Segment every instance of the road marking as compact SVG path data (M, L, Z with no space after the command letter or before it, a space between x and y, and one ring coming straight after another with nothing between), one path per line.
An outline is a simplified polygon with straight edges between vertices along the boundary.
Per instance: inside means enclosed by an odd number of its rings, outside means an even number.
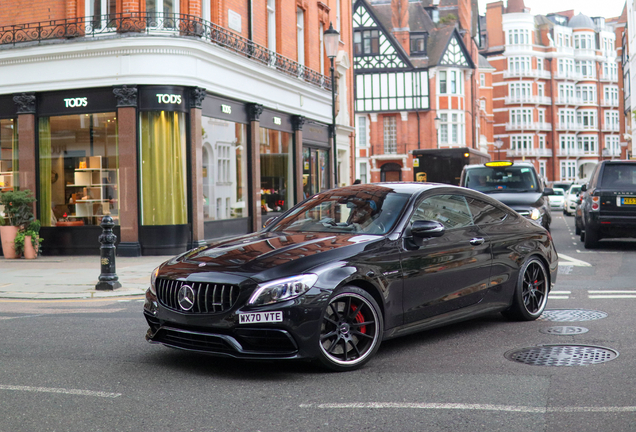
M34 315L27 315L11 317L0 317L0 320L4 320L17 319L24 318L39 317L44 315L42 314L36 314Z
M569 298L569 296L555 296L551 294L547 297L551 300L568 300Z
M315 404L301 404L299 408L336 409L424 409L447 410L495 411L504 412L537 413L541 414L552 413L579 413L583 412L592 413L607 413L630 412L636 412L636 406L582 407L540 407L484 404L441 403L402 403L380 402L368 402L364 403L337 403Z
M566 294L570 294L573 292L569 291L565 291L551 290L550 293L550 295L554 294L559 295Z
M122 395L119 393L112 393L93 391L88 390L70 389L56 388L36 387L24 386L4 385L0 385L0 390L26 391L27 392L56 393L73 395L90 396L100 397L107 398L116 398Z
M577 253L596 254L616 254L620 252L606 251L588 251L576 250ZM562 255L560 254L559 254L560 256Z
M560 253L559 256L559 264L576 266L585 267L589 267L593 266L589 263Z
M593 299L623 299L636 298L636 290L588 290L588 298Z

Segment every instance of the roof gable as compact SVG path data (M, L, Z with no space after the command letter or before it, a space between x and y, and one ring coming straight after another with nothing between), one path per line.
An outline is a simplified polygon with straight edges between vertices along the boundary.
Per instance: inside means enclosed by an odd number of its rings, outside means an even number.
M440 66L448 66L468 68L476 68L459 34L456 29L453 29L447 42L446 47L440 56L437 64Z
M357 0L353 8L353 21L354 39L356 32L374 31L378 31L378 43L379 49L377 54L356 55L354 58L354 69L359 70L390 69L412 69L412 65L405 54L402 48L387 30L382 23L374 13L371 7L363 0Z

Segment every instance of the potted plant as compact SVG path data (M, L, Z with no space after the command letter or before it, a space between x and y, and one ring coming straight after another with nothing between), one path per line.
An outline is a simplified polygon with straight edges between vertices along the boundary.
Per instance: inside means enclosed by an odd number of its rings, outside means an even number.
M15 251L15 238L20 230L25 230L28 224L34 219L33 210L33 203L35 199L29 190L21 191L9 191L0 193L0 203L4 208L4 222L0 228L0 237L2 240L2 248L5 259L17 258L18 256Z
M23 230L19 230L14 240L14 247L15 251L18 256L23 254L25 259L35 259L39 252L39 246L43 240L39 238L39 232L41 224L38 220L34 220Z

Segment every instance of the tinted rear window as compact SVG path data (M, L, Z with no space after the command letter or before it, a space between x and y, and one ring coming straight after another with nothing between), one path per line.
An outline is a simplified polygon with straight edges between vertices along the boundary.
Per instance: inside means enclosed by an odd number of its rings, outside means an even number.
M623 188L627 188L631 189L636 188L636 164L607 164L604 168L601 183L602 187L607 188L615 188L619 189Z

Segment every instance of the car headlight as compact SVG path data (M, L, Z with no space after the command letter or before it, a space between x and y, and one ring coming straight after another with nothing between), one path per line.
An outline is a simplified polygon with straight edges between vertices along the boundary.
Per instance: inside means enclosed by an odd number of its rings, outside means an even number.
M530 219L535 220L537 220L541 218L541 214L539 210L537 208L533 208L530 213Z
M150 284L150 290L152 293L152 294L156 296L156 292L155 285L156 280L159 270L160 267L156 267L158 268L154 269L151 275Z
M307 274L303 275L270 281L265 283L259 284L247 303L250 305L265 305L293 299L303 294L313 287L318 278L316 274Z

